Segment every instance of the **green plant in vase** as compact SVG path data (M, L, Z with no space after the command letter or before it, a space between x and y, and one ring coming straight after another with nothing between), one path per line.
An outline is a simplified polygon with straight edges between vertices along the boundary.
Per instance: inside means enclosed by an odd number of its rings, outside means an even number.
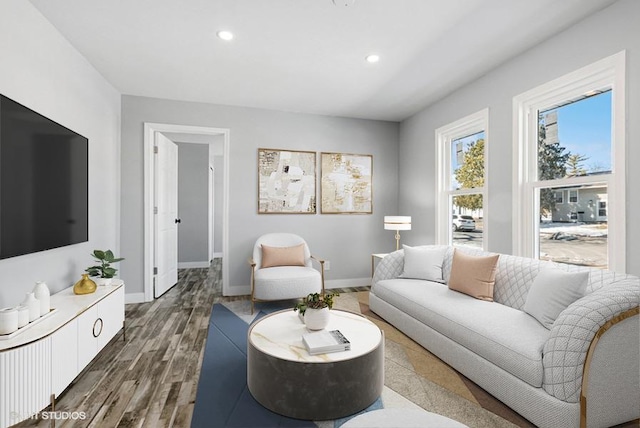
M300 316L309 330L320 330L325 328L328 324L330 316L329 310L333 308L334 303L333 298L340 295L337 293L331 293L322 295L318 293L313 293L303 298L302 302L297 303L292 310L296 311L300 310Z
M124 260L124 258L115 257L111 250L94 250L91 255L98 264L87 268L84 270L92 277L96 277L101 285L108 285L117 272L117 269L111 266L114 263Z

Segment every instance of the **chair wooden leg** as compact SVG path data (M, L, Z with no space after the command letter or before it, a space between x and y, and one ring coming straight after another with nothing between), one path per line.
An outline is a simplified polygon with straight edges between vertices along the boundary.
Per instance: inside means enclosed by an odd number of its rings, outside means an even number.
M254 300L252 296L251 301L251 315L255 314L254 313Z

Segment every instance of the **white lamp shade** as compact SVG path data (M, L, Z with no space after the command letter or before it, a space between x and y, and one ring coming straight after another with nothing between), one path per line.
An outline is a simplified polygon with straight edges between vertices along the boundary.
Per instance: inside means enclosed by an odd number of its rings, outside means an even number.
M411 230L411 216L384 216L384 230Z

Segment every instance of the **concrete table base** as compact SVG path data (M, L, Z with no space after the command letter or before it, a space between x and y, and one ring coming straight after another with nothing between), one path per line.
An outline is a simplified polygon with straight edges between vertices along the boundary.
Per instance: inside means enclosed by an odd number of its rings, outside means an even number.
M300 361L279 358L266 352L248 339L247 370L247 383L250 392L259 403L273 412L292 418L308 420L331 420L354 414L368 407L381 395L384 384L384 336L379 332L379 343L365 353L356 355L352 358L332 360L328 357L337 354L327 354L323 361L304 361L305 355Z

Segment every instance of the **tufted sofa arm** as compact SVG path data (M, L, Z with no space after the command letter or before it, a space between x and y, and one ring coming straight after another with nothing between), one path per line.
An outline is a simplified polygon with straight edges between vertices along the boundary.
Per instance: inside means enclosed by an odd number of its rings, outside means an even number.
M404 267L404 250L398 250L387 255L379 262L375 270L372 282L372 286L378 282L383 280L395 278L402 274Z
M573 303L561 313L554 323L549 338L543 347L543 364L544 368L543 387L546 392L561 400L573 403L579 401L585 360L590 345L599 329L608 321L640 305L640 278L628 278L609 285L593 292Z

